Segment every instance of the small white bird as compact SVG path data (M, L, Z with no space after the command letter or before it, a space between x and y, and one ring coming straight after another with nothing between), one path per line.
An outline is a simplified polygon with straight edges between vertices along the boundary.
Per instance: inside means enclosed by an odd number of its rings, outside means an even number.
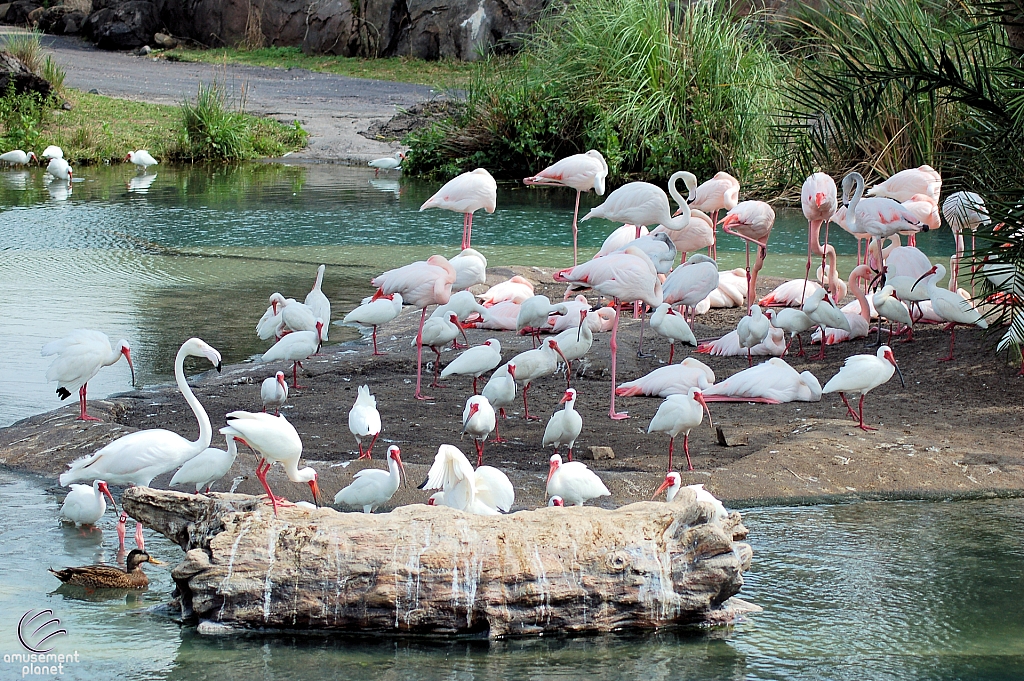
M286 401L288 396L288 386L286 381L284 372L278 371L274 377L269 377L262 382L261 389L261 396L264 407L262 411L266 412L268 408L275 408L275 415L279 415L279 411Z
M400 485L405 473L398 446L393 445L389 447L387 455L388 471L376 469L364 469L356 473L352 483L339 491L334 498L334 503L358 507L362 507L364 513L369 513L390 500Z
M429 318L447 318L450 313L455 312L461 322L465 322L475 313L485 320L490 314L490 309L478 303L474 294L467 290L453 292L447 303L436 307Z
M945 329L950 331L949 354L938 361L949 361L953 359L953 354L955 338L955 329L957 325L973 325L983 329L988 328L988 323L970 301L964 299L958 294L938 286L936 282L942 279L946 274L945 269L942 265L934 265L931 269L919 278L915 287L923 280L928 279L926 283L933 310L939 317L947 322Z
M670 355L668 361L669 365L673 362L674 354L674 346L677 341L695 348L697 344L695 336L682 315L677 312L667 303L661 303L656 309L650 320L650 326L658 334L669 339L670 343Z
M883 344L874 355L855 355L848 357L840 371L827 382L823 389L823 393L838 392L851 417L859 421L858 427L865 431L878 430L863 423L863 402L865 395L873 389L889 381L894 372L898 372L901 382L905 386L902 373L889 346ZM858 413L854 412L847 399L846 393L860 394Z
M531 334L533 338L533 347L536 348L540 340L540 330L548 325L549 316L565 314L566 310L564 305L553 305L547 296L541 295L535 295L521 302L516 322L516 331L521 334L525 331Z
M237 455L237 444L234 436L226 436L227 450L210 447L188 461L175 473L170 482L170 486L194 484L196 493L200 493L204 486L208 493L213 483L227 474L234 462Z
M355 437L359 450L359 459L370 459L372 448L382 429L381 417L376 407L376 399L370 392L368 385L359 386L356 400L348 415L348 423L350 431ZM364 452L362 445L363 439L372 437L369 445Z
M519 353L506 363L510 374L516 383L523 386L524 420L539 420L539 417L531 416L528 411L527 392L533 380L553 374L557 371L559 359L568 364L561 352L556 340L549 337L539 348Z
M157 160L153 158L147 150L138 150L136 151L131 151L125 156L124 161L129 161L135 165L141 170L145 171L149 167L159 164Z
M321 341L328 341L328 327L330 323L331 315L331 305L329 300L323 292L321 287L326 266L321 264L318 268L316 278L313 286L311 290L306 296L303 304L312 311L315 320L317 318L324 320L324 324L321 334Z
M47 174L56 179L63 180L67 182L70 188L73 176L73 169L64 159L54 158L49 163L46 170Z
M908 329L908 335L906 341L911 341L913 337L913 322L909 310L905 304L895 297L895 291L893 285L887 285L873 295L872 300L873 305L879 316L890 323L889 334L891 339L893 332L892 326L894 322L902 324ZM880 341L881 324L879 324L878 337Z
M837 308L828 295L826 289L822 288L814 291L806 297L802 310L821 330L823 335L826 328L842 329L850 333L851 329L849 321L845 314ZM818 359L824 358L826 344L823 339Z
M591 350L594 340L591 318L599 319L597 312L590 312L589 308L579 309L579 323L557 334L554 339L560 350L563 358L566 362L566 387L570 388L572 373L572 362L583 358Z
M705 401L755 402L771 404L777 404L795 401L816 402L820 400L822 392L821 385L815 376L809 371L799 373L779 357L772 357L767 361L741 371L712 386L701 389Z
M583 424L582 417L574 408L577 397L577 391L572 388L568 388L560 402L565 404L564 409L555 412L547 424L543 436L542 447L553 446L555 455L561 446L567 446L569 463L573 461L573 451L574 443L581 433Z
M617 395L624 396L639 396L637 395L664 397L677 394L686 395L694 386L702 390L709 387L715 382L716 378L712 369L693 357L688 357L678 364L673 364L660 367L641 378L619 385L616 390Z
M610 492L600 478L583 463L575 461L563 463L560 455L554 453L549 460L549 472L547 480L546 491L547 495L561 497L565 503L579 506L583 506L586 501L603 496L611 496Z
M478 394L477 381L481 375L496 368L501 362L501 345L497 339L491 338L480 345L472 347L466 350L448 364L442 371L440 375L442 379L454 375L473 375L473 391L474 395Z
M443 443L439 448L426 480L420 487L424 489L440 489L444 492L431 496L431 505L442 505L480 515L494 515L511 510L515 496L515 490L507 476L498 469L488 466L480 466L474 471L468 459L458 448Z
M806 313L799 309L788 307L778 310L771 310L767 315L772 326L790 334L790 340L783 355L787 354L794 339L799 339L799 351L796 356L805 356L802 344L802 338L800 334L814 327L815 323Z
M463 435L469 434L474 441L478 457L478 467L482 464L482 460L485 442L490 433L496 429L495 411L485 396L475 395L467 399L463 415Z
M77 329L64 338L44 345L41 351L43 357L56 356L46 373L46 380L59 383L55 393L63 400L70 396L73 390L79 390L80 410L79 420L96 421L101 420L88 415L86 411L87 384L103 367L114 365L123 355L128 362L132 375L132 384L136 383L129 344L124 338L118 342L116 348L112 348L108 337L101 332L83 329Z
M762 313L759 305L755 304L750 307L749 314L741 318L736 329L740 347L747 349L748 361L748 366L752 366L751 349L762 343L768 335L771 327L769 320Z
M306 387L297 385L297 370L301 365L301 361L305 360L318 351L320 344L320 331L323 325L322 320L317 320L316 331L302 331L290 333L283 337L262 356L261 360L267 362L281 360L293 361L293 381L292 388L298 390Z
M696 388L691 388L687 395L670 395L659 407L648 428L648 434L655 432L664 433L670 435L668 469L672 470L674 440L680 433L684 433L684 452L686 456L689 470L694 470L688 449L688 436L691 429L699 426L702 422L704 411L708 413L709 423L713 430L714 424L706 402L703 397L702 392Z
M269 298L270 305L257 325L257 332L261 339L267 339L274 337L278 340L289 332L306 331L315 331L318 318L312 308L293 299L287 298L275 291ZM320 333L321 341L325 339L321 328Z
M456 279L452 287L453 292L462 291L476 285L486 283L486 276L487 262L485 257L477 250L470 248L465 248L456 256L450 259L449 262L456 272Z
M375 177L378 177L381 170L388 172L392 170L399 169L406 156L403 152L397 151L390 157L385 157L374 159L368 162L368 166L375 169Z
M105 495L109 498L116 511L116 504L109 490L105 481L97 479L90 485L70 484L71 491L66 496L59 513L61 518L73 523L77 526L84 525L94 525L103 515L106 509Z
M716 521L723 520L728 517L728 513L721 501L705 489L703 483L685 486L695 492L697 501L711 504L714 508L712 519ZM671 503L681 488L681 477L678 472L670 471L661 486L657 489L652 497L652 502L662 491L666 491L666 501Z
M492 408L498 408L501 418L506 419L505 408L513 405L516 399L517 387L514 377L508 370L508 365L504 364L495 370L491 377L485 385L481 393L487 399ZM495 421L495 437L493 442L499 443L507 441L501 436Z
M0 160L9 164L16 165L24 165L28 164L30 160L34 162L38 160L36 156L32 151L27 153L22 150L13 150L0 155Z
M430 387L443 387L439 382L441 359L441 348L450 343L456 344L457 337L461 333L468 347L468 339L456 313L448 313L448 318L431 318L426 320L421 331L413 341L413 345L420 344L424 347L430 347L435 354L434 373L434 380Z
M50 145L45 148L42 154L42 158L47 159L63 159L64 155L63 150L59 147L54 145Z
M401 313L403 302L400 292L389 295L369 298L363 300L361 305L345 316L342 323L355 323L372 327L373 355L383 355L387 353L378 352L377 341L377 327L393 320Z

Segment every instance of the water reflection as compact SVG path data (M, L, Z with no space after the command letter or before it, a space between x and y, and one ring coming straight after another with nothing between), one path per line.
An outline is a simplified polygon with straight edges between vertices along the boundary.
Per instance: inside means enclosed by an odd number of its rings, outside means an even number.
M139 175L129 178L127 185L129 193L148 194L148 190L155 181L157 177L157 172Z

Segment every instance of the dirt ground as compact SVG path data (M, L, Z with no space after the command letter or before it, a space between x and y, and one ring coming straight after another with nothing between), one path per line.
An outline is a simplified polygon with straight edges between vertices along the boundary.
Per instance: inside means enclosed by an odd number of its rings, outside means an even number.
M937 326L920 325L912 342L892 345L907 382L904 389L896 376L865 400L865 420L880 430L866 434L855 427L837 395L825 395L820 402L783 404L711 403L711 414L732 447L719 446L707 420L689 438L695 471L687 471L680 441L675 466L686 484L699 482L734 506L862 496L902 498L1015 494L1024 489L1024 456L1021 452L1024 384L978 329L958 330L956 360L940 364L949 336ZM299 380L309 388L291 393L284 413L302 435L304 459L319 470L323 493L331 498L364 465L381 467L388 444L400 445L410 483L393 498L393 504L423 502L430 493L416 489L441 443L457 444L470 456L473 442L459 439L463 406L472 389L469 378L454 377L445 389L427 388L431 401L413 400L416 354L412 344L419 311L407 308L404 314L377 333L386 356L371 357L369 345L332 346L306 363ZM72 420L76 407L69 406L0 430L0 463L54 478L72 458L89 453L132 428L164 427L194 438L196 420L176 389L141 391L90 405L108 423L86 424ZM578 458L585 458L591 445L612 447L615 459L587 461L614 493L600 505L614 506L649 497L663 477L667 463L667 436L645 432L661 401L657 398L617 398L617 407L630 413L628 421L609 420L609 334L598 334L584 373L573 378L585 427L576 447ZM542 505L549 450L540 446L544 425L564 392L565 377L558 375L536 382L529 392L531 409L542 421L523 421L521 401L498 426L508 443L487 445L484 461L507 472L517 487L517 508ZM279 369L290 373L290 364L240 364L202 376L195 389L217 428L229 410L260 410L259 382ZM348 411L361 384L370 385L385 425L371 462L353 462L357 445L347 429ZM648 334L650 358L635 357L639 322L624 314L620 330L619 381L631 380L665 363L669 348L664 339ZM825 361L787 357L797 371L811 370L824 385L849 355L875 351L861 339L829 347ZM715 338L735 327L741 310L717 310L698 318L694 331L699 340ZM488 279L497 282L519 272L538 281L537 291L556 300L565 291L543 271L526 268L494 268ZM505 359L531 346L531 339L506 332L468 330L472 345L493 336L500 339ZM243 453L219 489L227 489L233 475L250 476L238 484L238 492L258 492L252 455ZM714 369L718 381L746 367L746 358L696 356ZM308 488L286 482L275 466L270 483L291 499L307 499ZM761 296L781 280L765 277L758 285ZM457 355L450 350L442 354L444 364ZM190 371L208 368L196 362ZM224 446L218 435L213 446Z

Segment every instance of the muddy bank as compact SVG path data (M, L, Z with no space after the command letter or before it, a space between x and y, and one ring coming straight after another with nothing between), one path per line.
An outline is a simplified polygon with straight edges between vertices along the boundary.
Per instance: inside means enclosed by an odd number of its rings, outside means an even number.
M826 395L821 402L784 404L712 403L711 413L732 447L719 446L707 422L691 433L690 449L696 471L681 470L685 484L701 481L720 498L739 505L771 501L864 496L967 496L1024 491L1022 381L994 353L980 330L957 331L957 360L946 364L935 361L945 353L949 336L936 326L920 325L913 342L893 344L908 385L903 389L896 379L872 392L865 401L865 421L880 430L866 434L857 429L836 395ZM425 501L427 494L416 489L441 442L459 444L466 453L472 451L471 441L458 442L464 403L471 391L469 379L454 378L446 389L427 389L435 399L425 403L412 399L416 356L412 343L419 312L410 309L378 333L385 357L371 357L368 344L329 347L306 363L305 390L292 392L284 412L302 435L305 459L320 471L322 490L331 496L366 465L384 468L382 457L389 443L399 445L411 479L393 498L393 505ZM90 404L90 410L105 422L90 425L73 420L77 407L70 406L23 421L0 431L0 464L55 479L68 462L135 428L164 427L195 438L196 420L176 390L157 387ZM617 398L617 406L631 418L616 423L607 419L609 387L609 334L599 334L584 372L573 379L585 425L576 452L595 445L612 447L616 458L587 462L606 482L614 494L600 503L608 508L648 498L663 477L667 461L667 437L645 433L661 400L654 398ZM521 402L499 426L507 444L488 444L484 461L507 472L517 488L516 509L542 505L549 452L540 445L546 419L556 408L566 381L558 375L537 382L530 391L530 407L544 420L530 423L521 419ZM290 371L290 364L239 364L196 378L196 392L216 425L229 410L260 410L259 383L278 369ZM385 427L371 462L354 462L356 447L347 427L347 413L362 382L372 387ZM647 348L658 356L639 360L635 354L639 322L623 316L619 357L620 382L641 376L667 360L668 344L656 336ZM790 359L796 371L811 370L824 385L850 354L873 352L861 339L828 348L826 360ZM698 338L714 338L732 329L743 313L735 309L715 311L698 319L694 331ZM538 281L537 292L560 298L564 289L551 281L549 273L529 268L494 268L489 277L497 282L517 271ZM253 457L246 452L216 489L226 490L235 476L251 476L238 482L237 492L258 493ZM530 340L507 332L469 330L469 342L476 344L492 336L501 339L505 359L530 346ZM746 367L746 359L696 356L714 369L718 381ZM307 499L308 487L287 483L274 467L270 483L291 499ZM779 280L765 277L758 293L767 293ZM169 475L156 479L154 486L166 486ZM443 363L456 356L446 351ZM339 319L347 310L334 310Z

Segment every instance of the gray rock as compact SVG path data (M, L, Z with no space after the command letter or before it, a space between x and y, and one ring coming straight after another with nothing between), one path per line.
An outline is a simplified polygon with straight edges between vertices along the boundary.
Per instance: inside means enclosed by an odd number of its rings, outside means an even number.
M34 74L17 58L6 52L0 52L0 93L6 93L9 87L13 84L15 94L36 93L44 97L50 96L51 86L46 80Z
M37 21L36 28L43 32L58 35L76 34L80 31L86 18L85 14L66 5L55 5L44 10Z
M615 455L613 450L611 447L603 446L589 446L586 451L582 452L582 458L592 460L608 460L615 459Z
M153 3L142 0L130 0L119 5L115 8L104 8L93 12L86 21L84 31L100 48L114 50L132 50L142 47L161 27L162 23L157 8Z
M6 16L7 12L11 5L11 3L2 3L0 6L0 22L6 21Z
M27 16L27 25L35 27L39 19L46 10L46 8L42 7L37 7L30 12Z
M153 43L158 47L164 49L172 49L177 46L177 41L171 36L167 34L157 32L153 38Z
M15 2L11 3L4 17L5 23L20 26L27 26L29 21L28 17L31 12L41 7L41 4L30 0L18 0Z
M143 46L134 51L134 54L138 56L144 56L148 55L152 53L152 48L147 45L143 45Z

